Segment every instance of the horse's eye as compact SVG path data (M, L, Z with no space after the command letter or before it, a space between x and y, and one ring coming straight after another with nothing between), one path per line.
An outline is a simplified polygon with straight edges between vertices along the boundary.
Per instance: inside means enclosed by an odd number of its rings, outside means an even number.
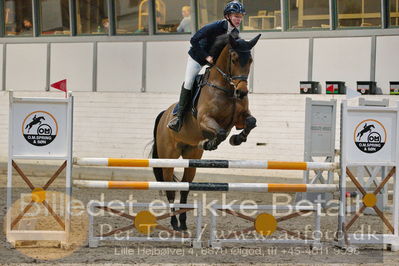
M237 63L239 57L237 52L232 52L231 55L232 61L233 63Z

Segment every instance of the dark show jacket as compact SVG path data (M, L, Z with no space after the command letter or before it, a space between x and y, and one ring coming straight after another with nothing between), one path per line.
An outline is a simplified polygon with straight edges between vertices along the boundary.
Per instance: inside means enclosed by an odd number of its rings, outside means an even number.
M209 54L210 50L216 39L219 35L226 34L228 29L228 20L218 20L203 27L197 32L193 36L190 41L191 45L192 45L188 53L190 56L202 66L207 64L206 58Z

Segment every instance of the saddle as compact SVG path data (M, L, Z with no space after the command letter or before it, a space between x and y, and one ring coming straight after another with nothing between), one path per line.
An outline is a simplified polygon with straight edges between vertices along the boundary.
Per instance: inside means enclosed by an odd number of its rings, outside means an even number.
M197 106L199 97L201 92L201 88L207 83L209 76L210 71L210 67L207 67L204 74L201 74L197 75L194 81L191 92L191 101L190 106L191 112L195 119L196 117L197 119ZM172 113L174 117L177 114L179 106L177 103Z

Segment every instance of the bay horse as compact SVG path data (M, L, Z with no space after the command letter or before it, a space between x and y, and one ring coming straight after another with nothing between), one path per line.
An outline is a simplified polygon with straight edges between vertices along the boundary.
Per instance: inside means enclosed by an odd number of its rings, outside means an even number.
M239 145L247 140L247 136L256 125L256 120L250 113L248 105L248 77L252 61L251 50L260 38L260 34L251 40L236 39L231 35L219 36L210 54L214 57L216 62L209 70L209 77L202 88L198 101L196 119L191 112L187 111L181 130L177 133L166 126L173 117L173 111L176 104L171 105L167 110L161 112L156 119L153 133L154 139L152 150L152 158L165 158L176 159L181 156L185 159L201 159L204 150L215 150L221 142L225 140L234 126L238 129L243 129L240 133L230 138L230 145ZM170 181L176 180L173 168L152 168L157 181ZM175 215L171 217L171 225L175 231L187 231L186 220L186 212L179 214L180 227ZM185 168L181 182L192 182L196 172L196 168ZM170 204L175 202L175 191L165 191ZM186 204L189 191L181 191L180 203Z

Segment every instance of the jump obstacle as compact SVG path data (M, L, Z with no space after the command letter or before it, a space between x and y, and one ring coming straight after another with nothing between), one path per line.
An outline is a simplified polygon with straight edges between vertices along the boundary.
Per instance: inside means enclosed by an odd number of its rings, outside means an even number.
M279 184L257 183L214 183L194 182L190 183L186 182L146 182L124 181L103 181L81 180L76 180L72 183L77 186L89 188L120 189L149 190L162 190L185 191L224 191L269 192L280 192L284 193L295 192L334 192L339 190L338 185L330 184L315 184L311 185L307 184Z
M74 164L81 166L96 166L119 167L157 167L161 168L176 167L187 168L191 167L196 168L234 168L257 169L293 170L331 170L338 169L339 165L340 164L324 162L301 162L279 161L253 160L209 160L187 159L144 159L122 158L74 158Z
M387 244L396 250L399 246L398 222L399 190L399 184L396 180L396 170L399 165L399 159L396 138L399 131L398 114L399 108L351 107L349 108L344 100L341 114L343 138L341 143L340 178L339 188L341 199L345 198L347 176L364 195L363 201L364 205L347 224L345 220L346 214L346 205L345 200L340 201L338 223L338 234L347 236L350 241L356 240L347 231L366 208L373 208L392 233L377 235L379 239L370 241L363 238L352 243L366 244L375 243ZM203 167L226 168L274 169L291 170L335 170L338 164L331 162L318 163L310 162L239 161L215 160L148 159L85 158L73 160L76 165L135 167ZM337 185L271 184L251 184L223 183L161 184L154 182L127 182L113 183L116 181L87 181L81 180L75 184L90 186L142 189L171 190L214 190L232 191L236 190L245 191L284 192L327 192L337 191ZM24 136L19 136L18 130L13 130L17 136L10 134L10 147L8 188L12 188L10 181L10 175L14 159L51 159L66 160L67 164L67 169L71 169L71 159L72 151L70 142L65 142L65 138L59 138L67 154L56 151L34 151L32 156L32 143ZM357 182L349 167L366 166L388 166L393 168L376 190L370 193ZM393 175L395 177L393 213L393 225L389 222L376 205L377 200L376 196ZM255 223L255 228L258 233L264 232L262 228L272 231L267 225L270 220L281 221L275 218L266 217L259 215L255 220L232 210L225 209L226 206L215 206L215 209ZM18 120L24 122L31 117L22 115L13 109L13 103L19 101L11 98L10 129L19 129L21 124ZM67 127L60 133L67 136L72 136L72 120L68 118ZM281 219L286 220L299 216L304 211L314 211L320 209L320 205L310 210L302 210ZM366 141L362 139L367 123L373 123L375 130L368 133ZM149 221L157 219L149 215L145 215L144 222L137 222L138 227L147 225ZM7 241L24 240L10 237L15 232L7 227ZM32 104L25 107L33 109L28 115L38 112L34 109L40 108ZM69 101L68 107L64 108L65 114L72 110L72 101ZM71 180L67 178L66 183L67 191L70 195ZM169 217L185 210L184 208L175 212L162 217ZM348 243L340 238L338 245L344 246ZM262 209L273 208L277 206L257 206ZM212 242L222 242L211 235ZM19 155L14 146L22 147ZM118 213L112 209L106 209L112 213ZM105 210L105 206L97 206L97 207ZM65 228L69 228L69 222L65 224ZM32 192L37 188L31 186ZM215 223L215 218L213 218L212 227ZM252 230L253 226L244 230ZM7 195L8 203L11 196ZM19 116L15 117L14 113L18 113ZM130 217L136 221L137 217ZM212 228L212 232L217 229ZM307 239L302 239L307 243Z

